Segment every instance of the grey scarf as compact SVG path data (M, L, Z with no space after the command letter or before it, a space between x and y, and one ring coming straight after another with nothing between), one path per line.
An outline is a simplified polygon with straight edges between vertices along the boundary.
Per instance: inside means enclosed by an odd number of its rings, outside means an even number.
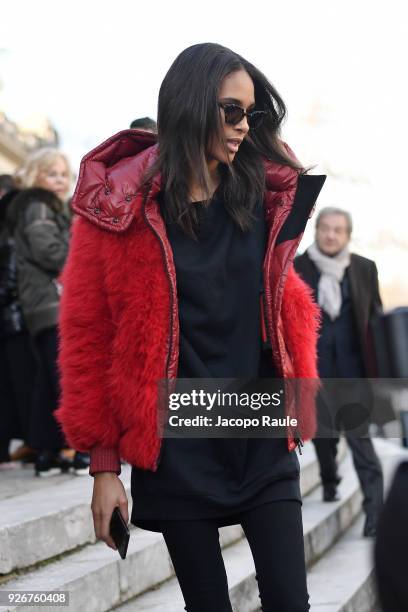
M343 278L346 269L350 264L350 253L347 246L334 257L327 256L319 250L316 243L313 243L307 250L308 255L321 273L318 285L318 302L321 307L329 316L334 321L340 314L342 300L340 283Z

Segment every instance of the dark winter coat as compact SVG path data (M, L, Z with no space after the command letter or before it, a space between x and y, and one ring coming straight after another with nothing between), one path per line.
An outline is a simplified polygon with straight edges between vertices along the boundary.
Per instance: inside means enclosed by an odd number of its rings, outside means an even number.
M56 415L72 447L84 451L97 447L102 449L98 467L116 471L119 454L131 464L146 469L157 470L162 439L157 434L158 380L165 378L173 380L177 377L179 330L176 272L171 248L157 198L161 188L160 176L154 176L147 194L142 186L145 172L157 158L158 150L154 135L132 130L117 134L86 155L82 162L72 205L79 218L74 224L70 252L62 277L64 288L61 304L60 327L61 346L60 361L62 396ZM292 261L309 215L324 181L324 177L302 175L288 166L265 160L266 180L264 208L268 231L268 244L263 266L264 296L260 306L265 331L272 347L273 365L281 377L317 378L316 347L319 308L312 301L310 290L294 271ZM294 403L286 402L287 410L297 415L302 438L312 437L315 425L312 403L305 398ZM287 428L288 449L295 450L298 432Z
M382 310L382 304L379 290L378 271L374 261L353 253L347 272L350 288L350 297L358 343L365 371L365 376L375 377L377 373L370 330L372 321ZM317 291L320 274L315 264L306 252L295 258L295 268L307 284L312 288L316 302L317 300Z
M17 195L17 190L13 190L2 197L0 201L0 339L17 334L25 330L25 326L22 312L18 297L17 264L14 239L6 222L7 212L12 199Z
M27 326L31 334L35 335L44 330L57 325L61 286L58 281L59 274L63 266L68 252L69 234L69 220L63 212L63 204L53 193L47 190L38 188L24 189L15 197L9 208L8 221L13 230L17 257L19 299Z

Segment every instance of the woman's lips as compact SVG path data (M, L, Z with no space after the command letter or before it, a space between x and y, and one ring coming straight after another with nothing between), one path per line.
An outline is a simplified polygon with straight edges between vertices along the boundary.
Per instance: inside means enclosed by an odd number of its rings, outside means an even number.
M227 142L227 147L229 151L235 153L237 152L242 141L237 139L228 139Z

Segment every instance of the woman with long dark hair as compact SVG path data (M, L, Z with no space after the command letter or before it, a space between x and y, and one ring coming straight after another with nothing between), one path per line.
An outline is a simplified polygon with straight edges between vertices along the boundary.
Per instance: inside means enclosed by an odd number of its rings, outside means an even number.
M308 218L325 178L308 175L278 134L286 112L282 99L262 73L242 57L219 44L197 44L183 51L171 66L160 88L158 111L158 136L137 130L123 131L84 157L72 205L79 218L74 228L69 257L64 271L60 321L61 343L62 402L56 414L73 448L91 452L90 472L94 477L92 508L96 535L114 549L108 526L115 506L128 521L127 498L119 476L121 457L132 465L132 524L163 533L189 612L232 610L218 536L219 526L241 523L253 552L263 610L305 611L309 609L304 556L298 462L295 449L314 433L314 424L309 402L288 403L286 410L297 411L298 428L288 427L282 438L170 438L157 434L159 381L166 378L173 389L176 378L316 378L317 309L306 286L293 271L292 260Z

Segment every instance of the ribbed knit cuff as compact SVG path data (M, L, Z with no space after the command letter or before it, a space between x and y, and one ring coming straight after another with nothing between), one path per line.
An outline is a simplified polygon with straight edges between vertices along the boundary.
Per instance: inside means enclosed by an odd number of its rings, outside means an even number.
M120 457L117 448L107 448L97 445L90 449L90 463L89 474L92 476L99 472L115 472L118 476L121 472L121 468Z

